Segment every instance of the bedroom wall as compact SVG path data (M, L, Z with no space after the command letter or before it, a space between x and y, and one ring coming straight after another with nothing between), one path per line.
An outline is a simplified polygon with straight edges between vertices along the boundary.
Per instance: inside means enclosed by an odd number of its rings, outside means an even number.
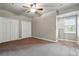
M55 12L50 12L45 14L40 17L34 18L32 21L32 36L37 38L41 38L46 40L55 41L56 39L56 12L54 11Z

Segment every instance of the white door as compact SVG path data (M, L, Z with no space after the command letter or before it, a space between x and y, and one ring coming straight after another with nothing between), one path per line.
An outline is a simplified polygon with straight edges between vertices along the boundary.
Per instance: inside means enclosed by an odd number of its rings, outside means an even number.
M18 39L19 37L19 33L18 35L19 31L19 27L18 29L19 25L18 22L19 24L18 20L5 18L0 18L0 43L3 42L14 40Z
M14 19L2 18L0 16L0 43L8 41L15 40L19 39L19 34L21 34L22 37L20 38L24 38L31 37L31 22L23 21L22 21L20 25L23 26L19 28L19 20ZM21 29L21 31L18 30ZM20 32L21 32L22 33L20 33Z
M79 42L79 16L78 14L77 23L77 39Z
M3 31L2 20L1 19L3 18L0 18L0 42L3 42Z
M19 20L18 20L12 19L14 20L10 20L10 24L11 24L10 29L11 33L10 31L11 40L15 40L19 38Z

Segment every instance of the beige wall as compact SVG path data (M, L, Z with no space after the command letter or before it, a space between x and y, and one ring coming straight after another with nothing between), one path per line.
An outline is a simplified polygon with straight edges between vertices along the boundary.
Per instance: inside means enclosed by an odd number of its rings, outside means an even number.
M56 39L56 12L51 12L47 13L41 16L42 17L35 18L33 19L32 24L32 36L34 37L47 39L52 40L52 41Z

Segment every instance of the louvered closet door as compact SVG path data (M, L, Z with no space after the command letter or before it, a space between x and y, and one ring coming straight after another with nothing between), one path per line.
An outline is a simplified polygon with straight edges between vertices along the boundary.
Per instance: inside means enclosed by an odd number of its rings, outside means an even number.
M10 32L11 38L11 40L17 40L19 37L19 20L11 19L13 20L10 20L11 27L10 28L11 34Z
M10 20L6 18L6 19L3 20L4 24L3 24L4 26L3 30L4 28L4 34L3 32L4 36L3 39L4 37L4 41L10 41L11 37L11 25Z
M7 36L9 35L11 34L9 34L7 35L7 22L9 21L5 22L7 21L3 18L0 18L0 44L2 42L6 42L8 39L7 38L11 39Z
M3 42L14 40L17 40L19 37L19 23L18 25L19 21L18 20L5 18L0 18L0 43Z
M2 18L0 18L0 19L0 43L3 42L3 28L2 23L3 25Z

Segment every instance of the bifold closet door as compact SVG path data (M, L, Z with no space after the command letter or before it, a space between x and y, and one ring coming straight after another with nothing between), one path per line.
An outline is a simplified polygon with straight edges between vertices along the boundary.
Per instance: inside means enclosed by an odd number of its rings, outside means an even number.
M18 29L19 31L18 26L19 28L18 21L18 20L11 19L5 18L0 18L0 43L3 42L14 40L18 39L19 38L19 34Z
M0 44L2 42L6 42L8 39L7 38L11 39L8 37L10 35L9 32L7 36L7 22L9 21L5 22L7 21L3 18L0 18ZM8 25L8 27L9 27L9 26Z
M77 23L77 39L79 42L79 16L78 14Z
M11 23L10 30L11 40L15 40L19 39L19 20L13 19L14 20L10 20L10 25Z
M3 29L2 22L2 18L0 18L0 43L3 42Z
M22 26L22 38L32 37L31 36L31 22L25 21L23 21L21 22Z

